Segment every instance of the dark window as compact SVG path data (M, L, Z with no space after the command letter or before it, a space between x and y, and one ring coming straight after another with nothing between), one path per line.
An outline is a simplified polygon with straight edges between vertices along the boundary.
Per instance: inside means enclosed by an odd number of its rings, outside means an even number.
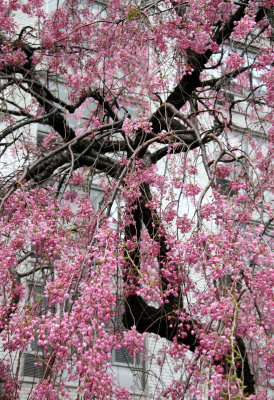
M40 124L38 126L36 139L36 143L38 147L41 147L45 138L48 136L51 130L49 126ZM59 144L61 140L60 137L56 134L55 134L51 142L51 146L54 147L58 144L59 141Z
M219 97L217 99L216 103L221 106L223 106L227 103L233 103L235 99L235 95L230 92L222 91L221 93L220 91Z
M113 351L112 361L113 363L124 364L131 366L135 366L137 368L141 368L143 367L143 363L140 354L135 354L137 355L132 356L127 349L123 346L121 348ZM121 331L125 331L125 329L122 321L123 315L123 299L122 301L121 299L117 301L117 306L114 324L115 325L115 329Z
M23 375L29 377L40 379L42 378L45 370L45 359L43 356L43 350L38 344L38 340L39 339L35 338L31 345L29 353L24 354L23 371ZM31 301L31 305L38 308L38 315L41 315L49 310L54 313L55 311L55 307L49 307L48 302L44 294L44 289L42 285L38 284L31 284L29 287L29 298Z
M231 197L237 193L233 190L232 190L230 182L228 179L220 178L216 178L216 188L219 192L220 193L226 196L227 196Z
M123 346L122 345L121 349L115 350L114 353L113 362L116 363L134 364L134 359L130 354L128 350Z
M24 357L24 368L23 372L24 376L26 376L40 379L43 377L45 370L45 361L42 356L37 355L33 354L25 354Z
M4 381L0 379L0 400L8 400L4 393L4 389L3 384L4 386L5 381Z

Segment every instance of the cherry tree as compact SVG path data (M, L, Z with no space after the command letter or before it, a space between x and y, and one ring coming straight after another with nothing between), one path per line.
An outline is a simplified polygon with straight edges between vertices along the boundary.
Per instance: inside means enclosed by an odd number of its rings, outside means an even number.
M112 0L105 2L86 0L65 0L52 9L41 0L2 0L0 6L1 33L0 38L1 185L0 310L1 353L0 368L3 395L10 400L19 398L23 379L20 372L30 348L36 349L36 368L41 372L28 393L29 400L72 398L68 386L71 381L77 382L77 399L131 399L130 390L118 385L111 366L112 353L124 347L130 357L140 357L146 365L144 395L157 399L267 399L273 363L272 314L273 257L271 250L272 209L271 199L273 136L273 0L164 0ZM151 390L150 372L160 381L167 364L170 378ZM158 341L154 351L149 352L145 343L152 339Z

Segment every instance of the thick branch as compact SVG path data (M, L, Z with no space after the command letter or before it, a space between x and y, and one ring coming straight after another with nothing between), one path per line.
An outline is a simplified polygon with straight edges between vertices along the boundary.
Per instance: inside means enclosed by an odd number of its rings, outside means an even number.
M237 349L240 355L239 366L238 364L237 371L237 376L241 379L242 379L244 386L244 393L248 395L254 394L255 390L255 384L254 377L251 372L248 360L248 357L245 344L242 338L240 337L236 337L236 339Z
M173 105L179 110L191 97L193 91L198 87L204 85L200 80L200 73L202 72L213 53L213 50L207 50L203 53L199 54L189 48L187 51L187 58L186 63L192 67L193 71L191 75L185 75L165 101ZM236 11L226 23L222 26L221 22L217 23L218 28L211 40L219 45L225 42L231 34L235 25L234 23L240 20L245 14L245 10L248 4L248 1L243 1ZM264 17L264 13L260 9L256 17L256 22L260 21Z
M174 313L175 309L169 305L167 305L157 308L148 305L140 296L135 295L131 295L126 298L125 305L125 312L123 318L123 323L128 330L135 325L139 333L147 332L156 334L163 338L171 341L176 337L177 341L188 346L191 351L193 351L199 346L199 342L195 334L191 334L193 327L192 321L190 320L185 321L184 326L184 331L187 335L183 339L180 335L178 329L178 316Z

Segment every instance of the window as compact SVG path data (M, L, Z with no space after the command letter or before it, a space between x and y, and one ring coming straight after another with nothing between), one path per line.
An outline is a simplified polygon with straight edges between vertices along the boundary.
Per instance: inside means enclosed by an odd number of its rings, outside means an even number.
M24 354L23 371L23 375L26 377L41 379L45 371L46 361L43 355L43 351L38 345L38 341L36 338L30 346L30 351ZM29 287L29 300L33 306L39 308L38 314L41 315L49 310L55 312L55 307L49 307L46 299L43 293L43 286L38 284L30 284Z
M134 359L130 354L127 349L123 346L122 345L121 349L115 350L114 353L112 360L113 363L123 363L129 365L133 365L134 363ZM137 362L138 364L138 361Z
M48 125L44 125L40 124L38 125L37 134L36 143L38 147L41 147L43 143L43 141L48 135L50 131L50 129Z
M218 93L220 94L219 95L217 99L217 104L221 106L223 106L227 103L233 103L234 99L235 101L235 95L228 91L222 91Z
M4 393L4 387L3 387L5 382L5 380L4 382L1 378L0 380L0 400L8 400Z
M231 197L237 193L233 190L232 191L231 185L229 179L221 178L216 178L216 188L220 194Z
M29 287L29 299L32 299L32 303L35 307L35 305L39 307L39 315L41 315L49 310L53 313L55 313L55 307L49 306L46 298L44 295L44 288L42 284L30 284Z
M102 201L104 196L104 192L100 188L93 186L92 186L90 190L90 194L92 201L92 205L95 210L98 210Z
M38 357L40 356L33 354L28 354L28 353L24 355L24 364L23 375L27 377L35 378L40 379L43 377L45 370L45 360L42 356Z
M140 355L134 356L136 357L131 356L128 350L123 346L120 349L113 351L112 363L120 363L128 365L136 365L141 364L141 359ZM115 330L120 331L124 331L125 329L123 325L122 319L123 315L123 300L118 298L117 302L117 306L114 324Z
M119 349L113 350L112 355L112 368L117 377L117 383L121 386L127 388L131 390L133 389L135 393L142 392L145 388L145 363L142 358L141 354L137 354L132 356L126 348L123 346ZM115 323L115 329L122 331L125 330L122 321L122 317L123 313L122 311L123 303L122 299L118 300L117 312L115 318L114 325Z

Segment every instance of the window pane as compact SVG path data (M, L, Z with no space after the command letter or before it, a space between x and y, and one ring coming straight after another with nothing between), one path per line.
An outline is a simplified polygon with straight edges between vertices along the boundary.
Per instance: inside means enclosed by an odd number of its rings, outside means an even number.
M122 345L121 349L117 350L114 351L114 362L121 363L132 364L134 363L134 359L133 358L129 353L127 349L123 346Z
M101 189L92 187L90 191L90 195L92 199L92 205L95 210L98 210L101 202L103 199L104 193Z
M37 378L42 378L45 371L45 366L44 362L42 365L36 365L34 364L41 360L40 359L38 360L36 356L33 354L25 354L24 357L24 372L23 370L24 376L27 376Z

